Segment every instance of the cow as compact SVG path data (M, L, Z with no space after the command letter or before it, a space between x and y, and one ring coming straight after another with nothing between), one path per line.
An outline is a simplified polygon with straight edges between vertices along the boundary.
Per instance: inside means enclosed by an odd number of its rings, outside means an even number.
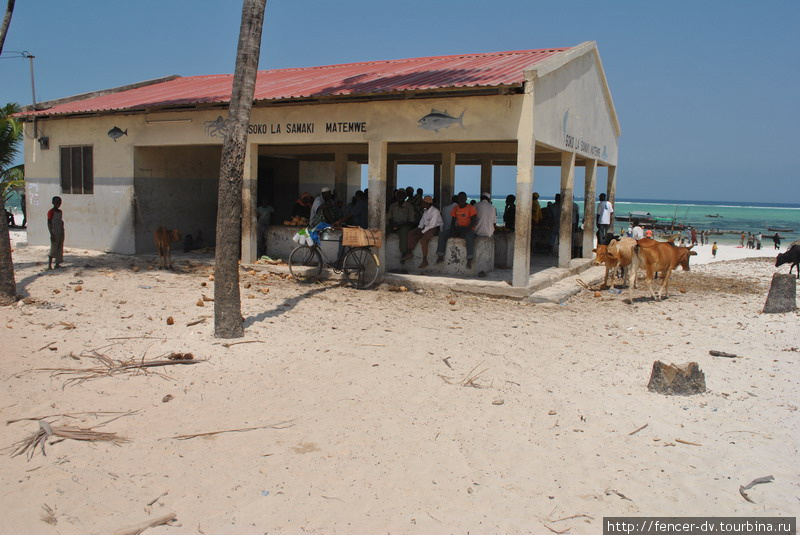
M775 266L776 268L784 264L790 264L789 274L791 274L793 268L795 268L797 272L797 278L800 279L800 243L793 243L789 249L786 252L777 254Z
M644 267L646 272L646 280L651 297L655 300L661 301L662 296L667 297L669 280L672 272L676 267L681 266L685 271L689 271L689 258L697 253L691 250L692 246L688 247L676 246L670 243L661 242L648 238L638 240L633 249L631 276L629 288L630 303L633 304L633 285L637 271L640 267ZM663 272L663 280L657 298L652 289L652 280L655 272Z
M154 232L154 239L159 259L159 269L173 269L173 266L171 258L171 244L174 243L180 242L182 238L180 231L176 229L170 230L160 225Z
M629 238L622 238L620 239L611 239L607 245L598 245L595 250L596 256L594 261L595 265L605 265L606 268L603 286L607 287L609 271L612 273L612 282L611 287L614 287L616 280L617 268L627 269L631 264L632 260L633 249L636 244L636 240Z

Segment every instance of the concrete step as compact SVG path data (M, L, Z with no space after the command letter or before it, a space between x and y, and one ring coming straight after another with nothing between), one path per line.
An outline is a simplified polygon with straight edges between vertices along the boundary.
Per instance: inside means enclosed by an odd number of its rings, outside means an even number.
M595 266L586 270L579 274L568 276L549 286L541 289L531 294L528 300L533 303L548 303L561 304L584 289L577 281L580 279L589 286L599 285L602 281L605 273L605 268L601 266Z

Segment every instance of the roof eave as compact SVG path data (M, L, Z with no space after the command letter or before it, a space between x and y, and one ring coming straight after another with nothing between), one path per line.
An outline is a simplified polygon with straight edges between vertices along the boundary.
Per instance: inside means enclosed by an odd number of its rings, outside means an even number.
M515 94L521 91L522 83L488 86L452 87L419 90L349 94L345 95L314 95L275 99L260 99L254 100L254 106L263 107L317 103L321 104L386 100L397 100L469 96L481 96L489 94ZM26 114L19 117L19 121L28 121L34 119L46 119L88 117L183 111L199 111L211 109L227 108L230 102L226 100L217 102L198 102L191 104L181 105L169 104L161 106L140 106L107 110L85 110L80 112L47 114L47 110L31 110Z

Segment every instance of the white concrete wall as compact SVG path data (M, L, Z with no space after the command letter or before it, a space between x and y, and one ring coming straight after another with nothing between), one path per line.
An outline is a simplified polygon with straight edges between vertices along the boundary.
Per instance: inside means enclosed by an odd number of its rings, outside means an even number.
M604 94L602 79L594 54L589 52L535 81L534 86L535 111L534 116L534 132L537 142L594 159L609 165L617 165L618 149L618 140L614 127L610 108Z
M326 186L333 190L335 189L335 162L329 161L309 161L301 160L299 163L299 192L307 191L315 196L319 194L322 187ZM348 162L347 169L347 188L345 192L336 192L341 195L341 200L346 203L351 200L356 191L360 189L361 181L361 168L360 164L353 162Z
M112 128L126 118L105 118L39 122L39 134L50 137L50 148L43 151L30 135L25 137L25 159L28 209L28 242L34 245L49 245L49 235L46 224L46 213L51 207L51 198L56 195L62 197L65 226L65 246L123 253L133 253L135 249L133 206L133 152L131 143L116 143L105 134ZM94 194L63 194L60 185L60 146L68 145L93 145ZM32 134L32 124L25 124L26 132Z

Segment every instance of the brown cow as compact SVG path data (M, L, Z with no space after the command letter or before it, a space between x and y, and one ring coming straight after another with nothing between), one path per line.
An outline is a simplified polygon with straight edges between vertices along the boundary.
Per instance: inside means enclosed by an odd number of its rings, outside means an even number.
M689 262L690 256L698 254L694 251L690 251L692 247L677 247L670 243L659 242L649 238L645 238L638 241L634 249L632 260L631 280L629 286L630 302L633 303L633 286L637 270L643 266L646 272L646 280L651 296L655 300L661 300L662 296L667 296L669 280L672 272L677 266L681 266L685 271L689 271ZM663 279L657 298L652 289L652 280L655 272L662 272Z
M606 269L603 285L607 287L609 271L612 273L612 283L611 287L614 287L616 280L617 268L628 268L632 262L633 249L636 244L636 240L626 237L619 240L611 240L608 245L597 245L595 250L596 254L594 263L597 265L605 265Z
M182 237L180 231L176 229L170 230L160 225L154 232L154 239L159 259L159 269L173 269L173 266L171 258L171 243L181 241Z

